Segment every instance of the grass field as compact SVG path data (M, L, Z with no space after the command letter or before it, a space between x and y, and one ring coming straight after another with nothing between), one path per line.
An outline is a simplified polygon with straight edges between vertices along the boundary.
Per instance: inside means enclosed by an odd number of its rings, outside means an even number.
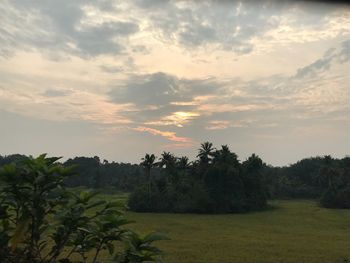
M267 211L244 214L210 215L186 214L159 214L126 212L126 218L137 221L129 227L143 233L151 231L157 231L167 234L172 240L159 242L159 246L166 252L165 262L190 263L208 262L212 263L247 262L291 262L295 263L306 262L310 263L315 262L319 263L330 262L350 262L350 211L344 210L335 210L320 208L315 201L303 200L293 201L270 201L272 208ZM118 199L125 200L127 195L104 195L100 197L110 200Z

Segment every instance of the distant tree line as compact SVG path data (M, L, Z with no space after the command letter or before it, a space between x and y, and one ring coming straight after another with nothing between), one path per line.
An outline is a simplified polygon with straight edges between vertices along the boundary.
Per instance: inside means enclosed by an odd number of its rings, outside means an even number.
M335 159L328 155L321 157L316 157L304 159L287 167L278 167L266 166L263 173L264 181L267 188L267 193L269 198L315 198L319 199L322 206L330 208L350 208L350 157L346 157L341 159Z
M190 162L187 157L176 157L170 153L164 151L160 158L147 153L140 164L109 162L105 160L101 161L98 157L78 157L64 161L63 166L75 166L75 175L65 181L66 185L70 187L83 186L89 188L104 188L108 187L120 191L131 192L129 206L136 211L164 211L187 212L236 212L260 209L266 206L266 199L297 198L306 198L319 199L322 206L333 208L350 208L350 156L339 160L328 156L308 158L291 165L282 167L275 167L265 164L258 156L254 155L242 162L238 160L238 156L225 145L216 150L210 142L202 143L196 161ZM28 157L17 154L6 156L0 156L0 166L21 160Z
M68 160L62 163L65 167L73 166L75 175L71 176L64 181L68 187L79 187L79 186L96 189L108 187L125 192L130 192L134 190L136 186L141 185L147 182L144 172L141 166L137 164L110 162L106 160L101 161L99 157L95 156L96 157L76 157ZM14 155L0 156L0 166L14 162L18 162L28 157L24 155L16 154ZM157 171L153 172L157 174Z

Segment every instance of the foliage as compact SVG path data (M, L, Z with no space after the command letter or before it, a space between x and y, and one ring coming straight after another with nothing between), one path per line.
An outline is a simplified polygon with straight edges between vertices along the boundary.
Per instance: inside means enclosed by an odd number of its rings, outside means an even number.
M135 186L142 184L148 181L149 178L144 174L144 170L140 166L127 163L123 163L109 162L105 159L102 163L99 158L96 156L92 158L84 157L76 157L76 158L67 160L63 165L66 166L74 166L74 175L65 180L66 185L70 187L84 186L90 188L98 188L113 187L119 190L128 192L134 190Z
M123 227L130 222L125 219L120 209L121 204L95 200L96 192L85 192L75 193L64 188L64 180L71 175L71 169L56 163L59 158L47 158L44 154L36 158L29 157L20 162L3 166L0 172L0 179L2 187L0 198L0 254L1 262L12 263L45 263L98 262L98 257L102 251L107 251L120 262L134 262L130 261L133 255L141 255L136 262L157 261L161 252L154 247L146 254L143 245L137 246L131 250L128 248L123 251L115 251L117 242L129 244L135 240L139 239L150 247L153 241L161 240L156 238L145 241L135 233ZM118 256L121 252L124 256L125 260L120 261ZM72 260L78 256L81 260Z
M350 156L342 159L335 159L330 156L306 158L288 166L280 167L269 166L263 163L258 172L248 173L243 164L238 161L238 157L225 145L216 150L210 142L204 142L198 151L198 159L191 163L185 155L179 158L168 152L163 152L159 160L153 154L146 155L140 165L102 161L96 156L92 158L78 157L67 161L62 165L66 167L74 166L73 170L76 175L65 178L65 186L83 186L91 188L107 188L116 191L132 192L129 206L136 211L157 211L162 210L184 212L213 212L228 209L219 206L231 206L219 203L218 198L228 198L229 194L221 193L219 184L235 184L236 200L239 196L248 195L237 202L231 204L232 210L246 210L260 200L264 201L258 206L262 206L266 199L273 199L281 198L285 199L298 198L304 199L308 198L319 199L322 206L331 207L345 208L347 190L350 184ZM19 162L27 157L17 154L8 156L0 157L0 166L13 162ZM150 203L150 200L158 198L166 199L169 205ZM246 185L248 190L254 188L254 181L257 181L258 191L254 190L243 191L242 185ZM143 192L145 185L148 192L148 197L143 197ZM337 202L331 202L330 198L336 196Z
M158 163L158 168L161 172L161 176L158 175L147 194L146 186L142 186L136 189L130 196L128 204L132 211L145 212L186 212L209 213L221 213L244 212L266 208L266 201L265 190L262 183L261 175L261 171L264 165L261 159L257 155L252 155L245 163L240 163L236 154L230 151L229 147L224 144L220 150L215 150L210 142L206 142L202 144L198 154L198 160L193 163L189 163L187 157L176 158L173 154L166 152L163 153ZM145 167L144 163L151 155L147 154L141 164ZM151 174L152 167L148 166L148 173Z

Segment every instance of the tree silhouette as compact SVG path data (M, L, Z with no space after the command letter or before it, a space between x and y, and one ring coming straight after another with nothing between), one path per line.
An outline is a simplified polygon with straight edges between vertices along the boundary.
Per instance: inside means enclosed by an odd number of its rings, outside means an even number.
M214 152L213 144L209 142L205 142L201 144L201 148L198 150L199 152L197 156L203 164L208 164L211 160L212 155L213 157L213 150Z
M148 179L148 186L149 198L151 195L152 180L151 175L151 169L156 166L155 159L156 161L156 156L153 154L146 154L145 157L142 158L142 162L139 164L145 168L146 175Z
M181 170L186 170L190 168L191 167L191 163L189 161L188 157L184 156L183 156L177 159L177 167Z

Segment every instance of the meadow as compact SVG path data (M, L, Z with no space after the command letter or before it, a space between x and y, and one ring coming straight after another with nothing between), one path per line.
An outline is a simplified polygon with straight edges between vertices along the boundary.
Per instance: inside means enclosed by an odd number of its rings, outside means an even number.
M270 210L240 214L204 215L198 214L174 214L142 213L126 212L126 217L137 222L130 225L130 228L144 233L152 231L162 232L169 236L172 240L159 242L158 246L165 251L164 262L177 263L199 263L210 262L214 263L249 262L284 262L297 263L304 262L313 263L336 262L350 262L350 210L329 209L321 208L315 200L277 200L269 202ZM127 198L127 194L102 194L99 198L111 201L119 200L124 202Z

